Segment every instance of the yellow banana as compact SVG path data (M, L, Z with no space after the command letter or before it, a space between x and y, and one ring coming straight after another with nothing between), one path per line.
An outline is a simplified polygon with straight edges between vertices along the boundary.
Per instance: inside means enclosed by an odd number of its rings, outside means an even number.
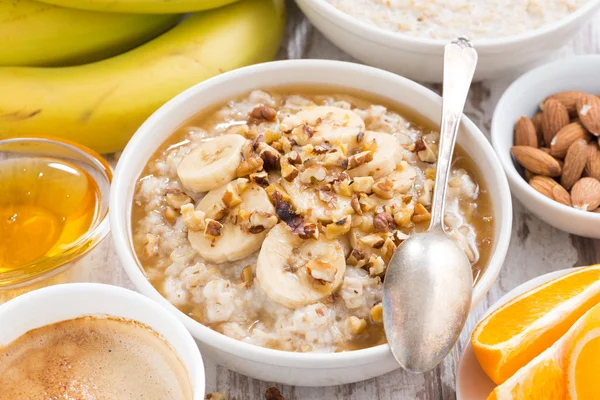
M30 0L0 0L0 66L48 66L81 64L107 58L131 49L163 32L176 23L180 17L176 15L122 14L95 12L77 10L45 4Z
M234 2L238 0L39 0L45 3L78 9L113 12L130 13L180 13L206 10L223 6Z
M69 139L88 146L100 152L112 152L122 149L130 137L144 120L167 100L192 85L223 72L247 65L270 60L275 56L282 37L284 22L284 0L245 0L225 7L192 15L177 26L159 37L133 50L106 60L80 66L57 68L0 67L0 138L15 136L46 135Z

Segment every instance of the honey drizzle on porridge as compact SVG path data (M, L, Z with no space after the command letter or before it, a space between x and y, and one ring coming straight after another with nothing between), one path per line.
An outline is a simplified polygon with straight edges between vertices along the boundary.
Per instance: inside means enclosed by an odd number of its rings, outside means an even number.
M190 145L192 141L190 133L201 132L207 138L222 135L224 131L231 127L243 126L248 116L242 113L233 113L233 118L225 122L219 112L226 105L222 104L204 110L186 122L156 151L141 175L132 209L133 242L139 261L144 268L152 284L182 311L191 317L217 331L230 335L229 329L230 321L208 322L206 304L195 302L188 292L176 285L165 272L171 262L168 254L145 255L148 242L144 224L148 219L164 213L164 209L154 209L149 212L147 208L152 201L144 199L142 187L144 181L160 177L164 186L178 185L177 177L163 176L161 168L169 168L165 159L179 149ZM367 94L333 87L308 88L304 87L286 87L268 91L279 107L292 96L300 96L319 105L326 103L343 101L349 103L353 109L365 109L374 104L381 105L403 117L407 122L408 127L418 136L438 131L437 126L411 110L384 99ZM452 170L464 170L479 190L474 206L467 202L458 202L458 207L476 233L476 246L480 256L472 265L475 282L479 279L487 264L492 250L494 225L491 200L477 167L464 150L457 146ZM278 309L259 289L248 287L252 292L249 300L256 303L247 317L238 323L244 332L235 332L237 339L251 338L253 328L260 327L273 330L278 321ZM341 351L365 348L385 343L382 325L367 318L368 324L362 332L351 339L336 343L330 351ZM245 259L225 264L206 263L208 272L217 277L229 280L231 285L244 285L240 276L244 267L256 265L257 253ZM268 336L258 344L264 346L279 349L299 351L311 351L310 346L299 347ZM335 293L323 301L327 310L336 310L338 323L344 314L353 314L348 310L343 310L344 304ZM248 100L248 94L227 102L230 107ZM414 231L422 231L428 228L429 221L414 224ZM197 205L202 195L189 193ZM202 258L196 255L187 264L193 264ZM368 128L372 122L366 118L365 122Z

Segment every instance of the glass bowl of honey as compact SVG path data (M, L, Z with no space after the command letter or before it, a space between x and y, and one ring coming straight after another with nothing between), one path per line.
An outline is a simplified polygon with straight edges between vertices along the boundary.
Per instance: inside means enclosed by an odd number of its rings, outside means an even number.
M89 251L101 241L109 231L108 214L108 197L112 174L110 167L102 157L93 151L72 142L49 138L33 138L11 138L0 140L0 301L6 297L15 297L5 292L19 288L32 288L54 283L47 280L65 270L74 261Z

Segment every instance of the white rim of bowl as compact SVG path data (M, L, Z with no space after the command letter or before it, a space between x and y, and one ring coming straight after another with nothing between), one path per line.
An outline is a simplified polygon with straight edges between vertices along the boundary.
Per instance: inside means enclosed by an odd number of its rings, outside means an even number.
M343 12L325 0L301 0L312 5L315 10L332 23L345 30L360 31L361 35L374 42L379 43L383 42L392 47L400 41L421 47L423 51L439 51L450 40L424 38L404 33L394 32L370 24ZM473 45L480 50L494 51L502 47L531 40L558 30L572 22L584 16L588 13L598 11L594 9L600 6L600 0L589 0L574 12L557 21L546 24L536 29L519 34L500 38L473 40Z
M555 70L557 66L565 68L575 67L581 63L589 60L600 61L600 54L596 55L592 55L576 56L542 65L524 74L511 84L502 95L496 107L492 118L491 131L491 135L492 143L504 170L511 183L534 198L535 200L544 204L557 212L566 213L574 217L583 217L600 222L600 213L595 213L576 209L552 200L543 195L531 187L518 172L510 152L510 148L504 149L498 140L498 136L507 134L504 132L500 132L499 121L503 117L505 105L509 102L513 92L520 91L520 87L536 76L545 77L545 78L537 78L538 81L552 79L553 75L545 73ZM503 157L506 152L509 153L507 158ZM512 131L508 133L512 136Z
M120 170L135 169L135 165L130 165L128 154L136 149L146 139L140 134L150 127L188 101L189 94L198 91L209 91L229 80L242 76L251 76L256 73L267 74L282 68L292 68L305 67L334 69L338 71L350 71L379 76L380 79L395 80L408 88L441 105L441 97L425 87L411 80L383 70L360 64L331 60L282 60L249 66L224 73L200 83L184 91L166 103L144 122L127 145L121 156L115 172L110 197L110 203L113 207L110 216L113 240L117 252L125 270L137 289L143 294L156 301L175 314L191 333L193 337L209 345L239 357L272 365L302 368L335 368L350 365L361 365L380 360L385 355L391 355L388 343L363 349L344 352L324 353L301 353L272 349L240 341L213 330L183 313L158 292L145 276L131 248L129 226L126 221L126 211L132 204L123 205L121 197L127 200L129 192L136 186L124 181ZM475 287L473 299L473 304L478 303L491 286L500 271L506 255L510 241L511 229L505 229L496 239L496 248L484 273ZM471 137L478 145L488 150L493 171L498 174L497 178L505 193L510 193L509 186L497 156L488 140L475 124L463 115L461 122L463 130L472 132ZM495 222L512 226L512 205L510 195L503 199L492 199L495 204L501 204L506 211L508 220Z
M94 291L103 295L125 297L126 299L138 302L160 314L167 324L174 326L181 332L179 340L184 341L187 348L194 350L198 350L198 355L196 363L197 371L187 371L190 379L197 379L193 395L196 400L196 392L203 393L206 391L206 382L203 359L192 336L179 319L151 299L135 291L122 287L100 283L87 283L70 283L54 285L31 291L14 298L1 305L0 306L0 316L13 309L20 307L25 303L42 301L48 296L59 296L67 292L79 292L84 294ZM90 313L80 315L83 316L94 316L100 313ZM117 317L122 317L122 315L114 315L107 312L105 315ZM58 322L68 320L73 318L69 318L55 321ZM170 342L165 339L168 344Z

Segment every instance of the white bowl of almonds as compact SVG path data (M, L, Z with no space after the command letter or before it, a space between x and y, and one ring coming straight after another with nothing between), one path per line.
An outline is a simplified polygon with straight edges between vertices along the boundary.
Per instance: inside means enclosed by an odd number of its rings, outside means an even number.
M492 141L507 175L513 194L532 212L546 222L562 230L581 236L600 238L600 151L598 139L600 128L600 84L597 72L600 68L600 55L575 57L545 65L529 72L513 83L500 99L492 121Z

